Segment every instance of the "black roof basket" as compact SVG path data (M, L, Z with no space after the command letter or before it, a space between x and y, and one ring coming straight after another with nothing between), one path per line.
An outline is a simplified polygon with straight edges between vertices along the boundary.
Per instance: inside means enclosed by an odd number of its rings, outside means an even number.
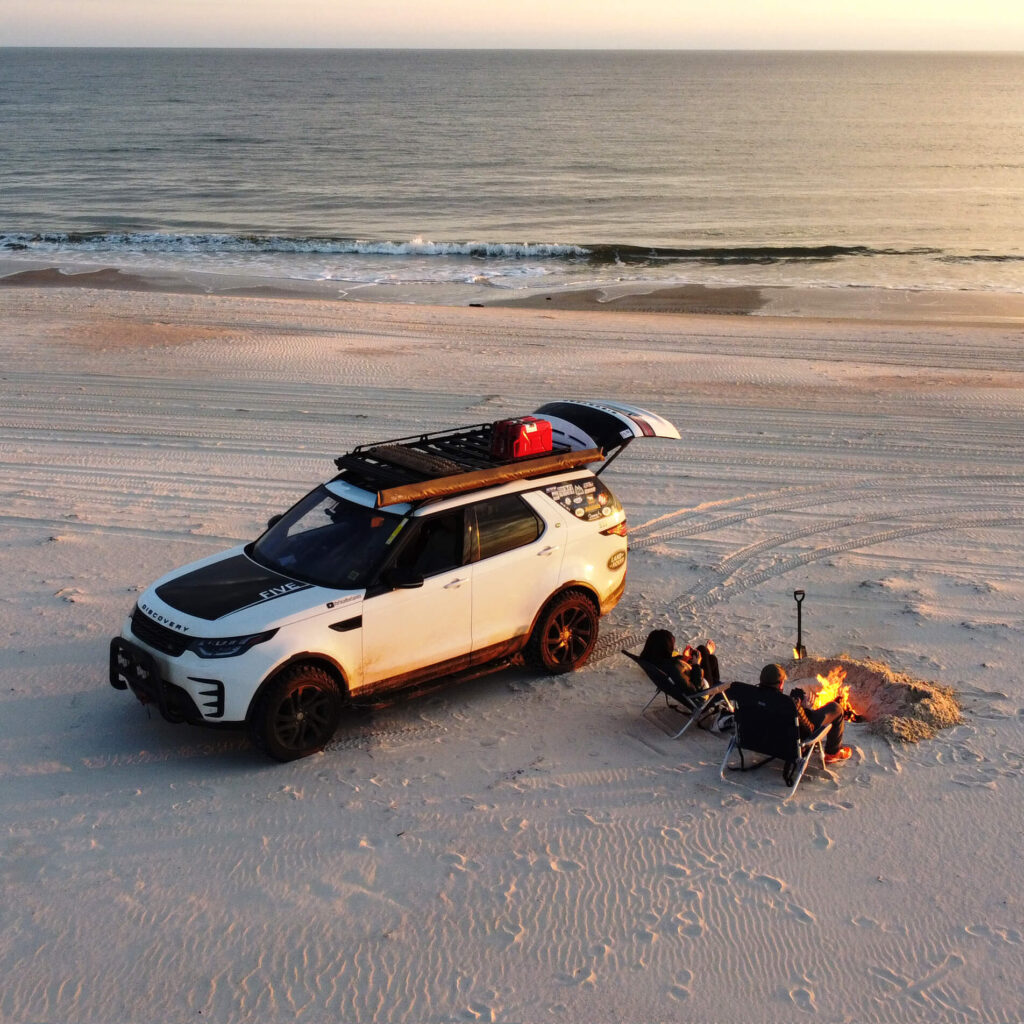
M601 461L603 456L601 449L573 450L567 445L556 443L549 452L512 459L497 457L490 452L494 423L488 422L458 428L414 435L358 446L350 452L335 459L339 478L376 493L378 506L420 501L482 488L513 480L545 475Z

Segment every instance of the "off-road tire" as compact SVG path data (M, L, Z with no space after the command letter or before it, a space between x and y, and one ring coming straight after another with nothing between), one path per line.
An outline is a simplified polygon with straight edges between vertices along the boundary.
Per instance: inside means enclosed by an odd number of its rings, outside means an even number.
M322 669L311 665L296 665L280 673L261 693L249 721L249 735L255 746L277 761L288 762L322 750L332 737L339 723L343 706L342 697L337 683L331 675Z
M585 663L596 643L599 629L599 613L593 601L581 590L569 590L553 598L541 612L524 652L528 665L551 674L561 674L575 670Z

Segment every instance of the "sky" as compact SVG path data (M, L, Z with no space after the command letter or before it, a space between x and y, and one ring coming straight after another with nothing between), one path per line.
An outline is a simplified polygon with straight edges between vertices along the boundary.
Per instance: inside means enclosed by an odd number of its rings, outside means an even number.
M241 46L262 47L746 49L805 49L1024 50L1024 0L0 0L0 46Z

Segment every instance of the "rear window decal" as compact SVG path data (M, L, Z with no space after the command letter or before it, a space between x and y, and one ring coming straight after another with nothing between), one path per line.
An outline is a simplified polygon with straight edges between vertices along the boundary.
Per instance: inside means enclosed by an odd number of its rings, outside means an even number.
M619 507L611 492L597 479L584 479L546 486L543 490L554 501L577 518L587 522L593 522L612 515Z

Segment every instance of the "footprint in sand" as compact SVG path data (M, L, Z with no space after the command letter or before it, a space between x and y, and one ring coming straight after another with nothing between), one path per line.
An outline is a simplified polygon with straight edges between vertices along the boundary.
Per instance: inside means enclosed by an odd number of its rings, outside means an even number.
M590 967L579 967L573 972L556 975L556 979L563 984L567 985L592 987L596 982L596 976Z
M613 819L609 814L596 812L582 808L572 808L569 812L571 815L581 817L590 824L595 825L604 825L611 824Z
M493 1022L498 1019L497 1012L493 1006L481 1001L475 1001L470 1003L461 1015L464 1020L475 1021Z
M665 875L672 878L685 878L691 875L691 870L684 865L676 863L668 863L663 870Z
M803 907L798 904L792 903L786 907L787 912L794 918L799 921L806 923L813 923L817 920L807 908Z
M831 849L834 845L833 841L826 831L822 823L816 821L814 830L815 836L813 841L815 846L820 849L826 850Z
M768 875L753 875L741 869L731 875L734 886L745 883L749 886L758 888L768 895L768 905L775 909L781 909L790 916L803 923L813 923L816 919L808 909L788 899L778 901L774 898L787 893L788 887L781 879ZM754 906L762 901L762 897L747 896L739 898L743 902Z
M801 979L785 992L786 998L797 1008L809 1014L817 1011L814 992L808 985L806 979Z
M487 937L487 944L499 951L505 951L516 945L522 938L525 932L521 924L514 927L506 925L500 925L490 932Z
M827 801L815 801L809 805L809 809L816 814L834 814L851 809L852 804L846 803Z
M873 918L863 916L859 916L852 919L852 924L857 927L880 931L884 930L880 922Z
M986 761L987 759L983 754L966 744L960 744L952 748L950 760L955 763L964 764L973 764Z
M480 870L482 865L475 861L467 859L464 855L452 852L442 855L440 859L443 863L447 864L451 870L459 872L474 872Z
M684 969L678 973L674 982L669 986L668 991L669 996L678 1001L684 1001L690 998L692 993L691 990L693 975L691 971Z
M574 861L568 859L551 857L545 864L553 873L559 873L574 872L581 869L581 865Z
M786 891L786 885L782 880L773 876L765 875L754 875L741 869L734 872L732 878L734 882L743 882L751 884L775 893L781 894Z
M951 781L955 784L969 788L986 788L992 790L997 788L993 770L988 768L987 770L980 770L976 776L965 775L963 774L952 777Z
M1020 945L1024 939L1021 932L1015 929L1008 929L982 924L966 926L964 931L973 937L986 939L991 942L1012 945Z

